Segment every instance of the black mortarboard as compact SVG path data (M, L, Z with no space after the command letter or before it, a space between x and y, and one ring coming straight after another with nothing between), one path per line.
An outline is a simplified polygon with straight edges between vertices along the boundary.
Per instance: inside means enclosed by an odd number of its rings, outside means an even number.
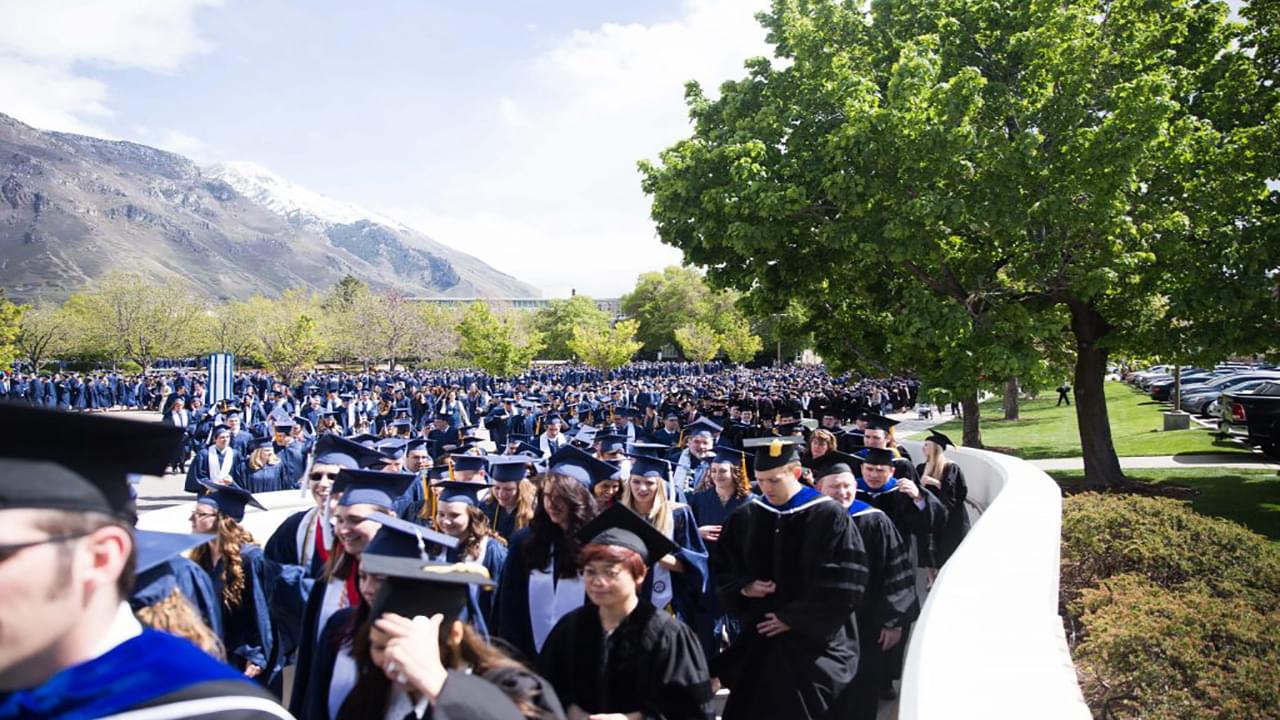
M238 522L244 519L246 504L261 510L267 509L253 497L252 493L236 484L224 485L201 481L201 485L207 489L209 493L197 499L197 503L212 506L220 512Z
M10 404L0 404L0 509L33 508L83 512L96 512L132 520L134 512L128 475L135 473L161 475L177 453L184 432L180 429L169 425Z
M862 457L862 464L891 466L895 458L892 451L884 448L866 448Z
M342 493L338 505L372 504L380 507L391 508L395 500L401 496L417 478L411 473L384 472L368 470L354 470L344 468L336 475L332 493Z
M944 449L950 446L954 446L953 442L947 435L935 431L931 431L930 435L925 439L934 443Z
M477 471L486 470L488 465L487 457L478 455L454 454L448 457L455 471Z
M627 441L627 436L619 434L610 434L599 434L595 436L594 441L600 444L599 449L600 453L619 452L624 451Z
M313 463L336 465L350 469L354 469L377 462L382 455L375 450L356 443L332 433L324 433L315 442Z
M684 435L686 438L701 435L713 435L722 432L723 428L718 424L706 418L699 418L684 428Z
M505 456L492 456L488 458L489 463L488 474L494 482L517 482L526 478L528 469L533 459L526 455L517 454Z
M642 455L631 455L632 460L629 474L646 477L656 477L665 481L669 479L672 465L666 460Z
M665 444L652 442L633 442L628 444L629 453L634 455L655 458L661 458L665 457L666 453L671 450L671 446Z
M793 435L802 432L804 427L802 423L798 421L793 421L789 422L783 422L774 426L778 434L784 436Z
M249 444L249 448L254 451L267 448L273 448L273 438L269 436L254 436Z
M434 485L442 489L439 498L439 502L460 502L479 507L481 504L480 493L488 491L489 485L481 483L457 481L445 481Z
M607 479L616 472L616 468L600 460L573 446L567 446L560 449L547 460L548 472L562 475L575 479L588 488L600 479Z
M663 557L679 550L679 546L655 528L645 519L621 503L614 503L579 530L576 537L583 544L597 544L625 548L634 551L647 563L654 562Z
M348 439L353 442L368 447L373 447L374 444L381 439L378 435L367 433L360 433L360 434L352 436Z
M521 455L534 458L542 458L542 452L539 447L523 442L515 444L512 455Z
M487 571L482 565L459 563L424 563L420 558L406 558L372 554L366 551L361 557L361 569L368 573L385 576L371 607L370 619L375 619L386 613L393 613L406 617L443 615L446 623L456 620L468 606L472 586L493 587Z
M798 450L801 444L800 440L793 436L779 437L768 437L744 439L743 444L744 449L754 450L755 467L757 471L774 469L799 460Z
M722 445L718 445L714 448L715 454L712 462L724 464L738 465L743 461L744 453L740 451Z
M829 451L810 463L815 480L831 475L842 473L858 474L862 460L854 456L834 451Z
M886 432L890 431L893 427L900 422L879 414L869 413L863 416L867 423L867 427L882 430Z
M386 460L398 460L403 458L408 440L404 438L386 438L375 443L375 448L384 455Z
M450 465L443 463L431 466L427 471L427 477L431 480L443 480L449 478Z
M134 530L134 542L136 553L135 573L140 575L173 557L212 540L216 536L209 534L177 533L142 530Z
M433 554L434 546L449 549L456 548L459 542L456 538L421 525L376 511L367 515L366 519L374 521L382 525L365 549L365 553L378 555L426 559Z

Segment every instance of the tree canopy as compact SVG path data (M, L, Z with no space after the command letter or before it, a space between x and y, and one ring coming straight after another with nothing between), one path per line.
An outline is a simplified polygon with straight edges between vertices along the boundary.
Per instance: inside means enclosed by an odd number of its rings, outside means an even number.
M536 313L533 326L543 336L544 346L538 356L544 359L565 360L575 357L586 360L570 345L580 329L590 336L597 336L609 330L611 319L608 313L598 308L593 298L582 295L575 295L566 299L553 299Z
M819 352L831 362L870 369L926 368L930 355L948 382L1021 373L1045 346L1071 342L1085 469L1094 484L1123 482L1110 436L1102 385L1109 353L1139 346L1216 357L1274 348L1276 320L1274 220L1277 197L1266 181L1277 176L1276 89L1261 54L1251 58L1252 28L1228 22L1225 2L1154 3L1137 0L1065 0L998 3L975 0L877 0L866 6L829 0L778 0L760 17L780 62L750 59L745 79L723 83L715 100L691 82L686 95L695 132L640 166L660 236L705 270L711 283L802 305L811 319Z

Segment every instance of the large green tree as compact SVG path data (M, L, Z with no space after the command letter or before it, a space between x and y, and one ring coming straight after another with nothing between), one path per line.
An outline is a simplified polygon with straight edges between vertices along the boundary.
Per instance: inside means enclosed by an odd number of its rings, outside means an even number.
M69 297L63 308L69 320L75 352L83 356L103 357L113 361L130 360L146 371L160 358L182 356L200 349L202 320L206 310L188 288L174 281L158 286L139 274L116 271L96 279L81 292Z
M15 343L20 357L26 360L34 371L38 372L45 362L65 355L68 349L69 333L69 324L67 316L59 306L41 302L31 306L22 314Z
M506 377L526 369L542 347L541 335L535 331L523 331L519 324L519 319L509 312L494 313L484 302L476 301L467 307L459 324L460 350L477 367L495 376Z
M608 313L598 308L593 298L582 295L575 295L569 298L550 300L547 305L537 311L534 320L534 328L543 336L544 346L538 357L545 359L563 360L572 359L577 353L570 345L579 328L590 336L596 336L609 331L611 319Z
M638 322L634 320L625 320L612 327L606 325L602 328L586 326L574 327L574 334L569 343L572 354L588 365L603 371L611 370L626 364L641 347L641 343L634 338L638 328Z
M22 347L18 341L23 333L23 317L30 310L30 306L16 304L4 297L3 289L0 289L0 368L8 368L14 360L22 355Z
M1250 44L1258 34L1228 22L1226 3L1205 1L1049 0L1003 3L986 0L875 0L868 5L827 0L777 0L761 19L782 63L752 59L746 79L725 83L714 101L692 83L686 92L695 133L641 167L660 235L718 285L801 301L810 312L820 352L834 361L918 364L925 348L937 348L936 363L957 365L950 381L1000 366L999 358L967 359L968 353L998 354L1009 343L1036 348L1063 317L1074 349L1074 382L1085 469L1092 485L1118 485L1124 482L1111 438L1103 387L1109 354L1152 343L1187 346L1218 357L1274 347L1276 335L1274 196L1266 180L1277 177L1276 88ZM1023 364L1028 354L1013 346L1011 367ZM954 333L956 346L948 350L940 340ZM846 339L851 326L864 336Z

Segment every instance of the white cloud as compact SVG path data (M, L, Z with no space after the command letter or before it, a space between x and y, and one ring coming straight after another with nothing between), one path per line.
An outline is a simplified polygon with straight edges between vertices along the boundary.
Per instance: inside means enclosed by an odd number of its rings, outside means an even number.
M743 77L746 58L773 54L754 13L767 8L767 0L686 0L677 19L653 24L608 24L572 32L528 64L528 77L520 78L520 90L497 100L508 136L492 138L493 149L482 158L470 157L468 167L453 169L457 187L474 189L450 199L450 208L386 208L383 212L537 286L550 296L565 295L570 287L595 296L614 296L631 288L638 274L680 262L680 253L657 240L635 164L690 133L683 94L685 81L696 79L711 92L724 80Z
M5 0L0 28L0 111L42 128L105 135L92 119L110 115L107 85L83 74L84 68L135 69L164 73L174 72L191 55L209 50L211 46L196 33L194 14L198 7L218 4L220 0L110 0Z

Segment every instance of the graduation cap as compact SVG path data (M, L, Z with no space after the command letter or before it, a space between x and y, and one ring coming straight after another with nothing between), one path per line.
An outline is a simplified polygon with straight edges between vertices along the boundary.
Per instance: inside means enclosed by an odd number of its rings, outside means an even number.
M926 439L926 440L934 443L944 450L950 446L954 446L954 442L946 435L932 430L930 434Z
M888 432L896 425L900 422L879 414L871 413L863 414L863 418L866 422L869 429L879 429Z
M371 504L381 507L389 508L393 506L394 500L404 494L416 479L414 474L351 469L343 468L335 478L332 493L342 493L338 504L343 507L358 504Z
M315 428L313 424L308 418L301 416L295 416L293 419L295 426L299 426L303 427L304 431L309 434L314 434ZM321 411L317 416L322 416L326 415L335 416L339 413L335 411Z
M128 476L133 473L162 475L182 442L183 430L168 425L54 410L24 405L0 403L0 509L33 508L100 513L130 520L135 516ZM74 439L74 449L69 448L68 439Z
M459 542L456 538L421 525L398 518L379 511L367 514L366 519L375 521L382 526L367 546L364 552L369 554L426 559L432 555L430 546L437 546L449 549L456 548Z
M394 613L406 617L443 615L446 623L456 620L468 606L472 586L491 589L494 585L485 566L472 563L440 563L424 562L419 558L397 557L366 552L361 555L361 569L368 573L385 577L372 604L369 618L373 620L387 613Z
M803 424L797 420L792 422L783 422L774 426L777 433L784 436L793 435L803 432L804 428Z
M315 443L313 464L322 464L337 465L344 468L357 469L363 466L375 464L383 455L379 452L332 433L324 433Z
M236 484L223 485L201 481L201 485L210 492L196 500L197 504L207 505L238 522L243 521L246 506L250 505L261 510L266 510L265 506L255 499L252 493Z
M353 442L368 447L372 447L376 442L382 439L379 436L368 433L362 433L348 438Z
M478 455L458 454L453 454L448 456L448 461L452 466L455 471L482 471L487 469L488 465L488 461L487 457Z
M433 485L442 489L439 498L439 502L460 502L477 507L481 505L480 493L488 491L489 485L484 483L457 481L446 481Z
M385 460L398 460L404 457L406 447L409 441L404 438L396 438L386 438L377 442L374 447L383 455Z
M550 413L545 417L543 421L544 425L561 424L563 421L562 417L557 413Z
M523 442L514 445L512 455L522 455L527 457L542 458L542 452L540 448L529 443Z
M736 465L741 464L745 459L745 453L741 451L721 445L717 445L714 449L714 454L712 460L713 463Z
M617 472L617 468L596 458L580 449L572 446L567 446L560 449L547 460L548 473L563 475L578 481L585 486L590 487L600 480L609 478Z
M494 482L518 482L527 476L528 467L532 464L533 459L527 455L515 454L516 455L494 456L488 458L489 465L488 474Z
M755 470L771 470L799 460L799 447L802 443L799 439L793 436L785 437L784 436L743 439L743 449L754 450Z
M168 598L179 585L169 561L184 552L214 539L214 535L134 530L134 542L136 550L135 581L129 600L132 611L158 604Z
M254 436L250 442L249 447L251 451L255 451L268 448L273 448L273 440L271 436L262 435L260 436Z
M506 437L506 441L507 445L514 445L523 442L527 443L532 440L532 436L525 434L509 433Z
M427 476L429 480L445 480L449 478L451 468L449 464L445 463L433 465L427 470Z
M629 549L637 553L646 564L678 551L679 546L645 519L621 503L614 503L584 526L575 536L583 544L596 544Z
M635 407L619 405L615 409L615 413L630 418L637 418L642 416L641 410Z
M295 427L295 423L294 419L286 414L285 416L278 418L272 418L272 425L275 432L281 432L288 433Z
M211 446L218 437L224 434L230 435L231 431L230 427L224 424L217 424L211 430L208 439L208 444Z
M834 474L847 473L854 475L858 475L863 461L855 456L840 452L829 451L810 463L815 480Z
M665 444L652 442L633 442L628 444L628 453L634 456L642 456L654 458L664 458L666 453L671 450L671 446Z
M686 426L683 433L684 437L694 437L702 435L710 436L722 432L723 428L718 424L704 417L698 419Z
M864 448L861 464L892 466L895 458L892 451L884 448Z
M643 455L629 455L632 460L629 471L629 475L648 477L655 477L664 481L669 479L672 465L666 460Z
M618 452L623 452L628 441L627 435L611 433L599 434L594 436L594 442L599 443L599 452L603 453Z

